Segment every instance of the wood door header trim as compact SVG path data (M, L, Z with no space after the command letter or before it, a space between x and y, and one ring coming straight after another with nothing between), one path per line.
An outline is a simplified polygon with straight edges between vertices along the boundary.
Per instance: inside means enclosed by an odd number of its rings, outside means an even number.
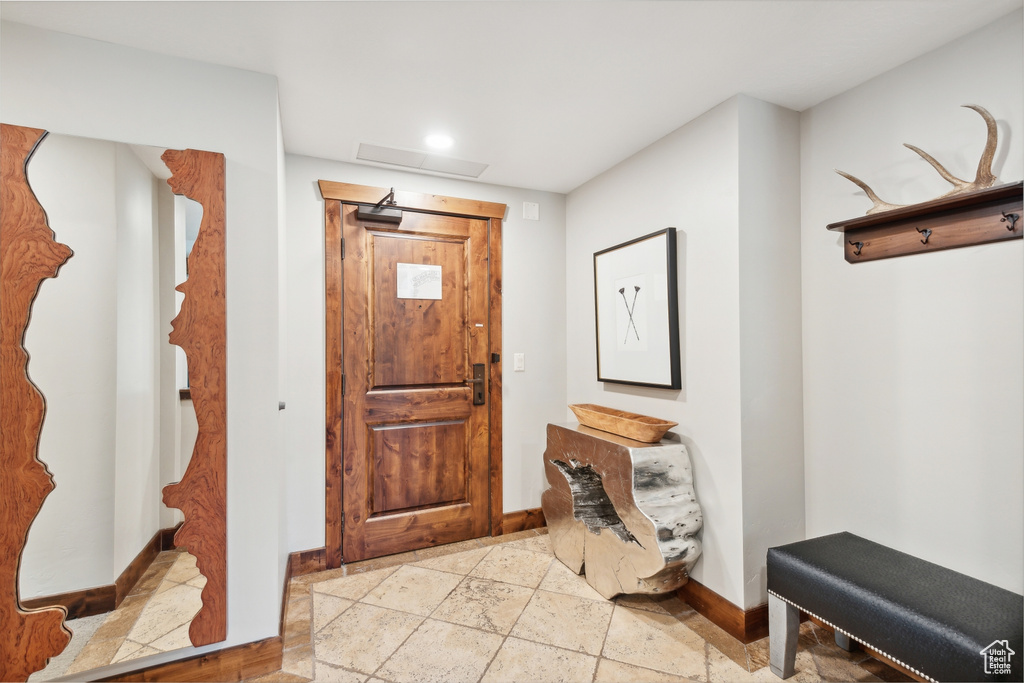
M503 219L507 210L507 205L503 204L451 197L395 190L395 199L397 206L404 209L428 211L472 217ZM390 188L382 188L330 181L321 179L317 182L323 199L331 199L349 203L375 204L390 192Z

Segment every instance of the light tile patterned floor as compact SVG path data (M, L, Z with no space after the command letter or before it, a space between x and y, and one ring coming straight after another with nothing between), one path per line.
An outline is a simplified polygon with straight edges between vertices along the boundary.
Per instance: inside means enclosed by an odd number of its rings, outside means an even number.
M188 628L192 618L201 607L201 591L206 581L197 568L195 557L185 551L173 550L160 553L116 610L104 615L69 621L67 625L74 635L69 651L61 658L53 660L47 668L38 674L38 680L48 680L57 676L74 674L114 663L190 646Z
M744 646L674 596L622 596L608 602L553 557L544 530L473 541L348 565L340 569L298 577L290 583L282 671L253 680L263 683L310 680L361 683L653 683L779 680L768 670L768 639ZM897 681L910 680L861 652L850 654L837 648L828 633L807 622L802 627L794 683L813 681Z

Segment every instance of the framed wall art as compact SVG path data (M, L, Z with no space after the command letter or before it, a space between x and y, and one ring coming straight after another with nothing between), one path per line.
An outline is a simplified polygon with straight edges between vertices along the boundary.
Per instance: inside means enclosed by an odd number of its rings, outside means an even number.
M670 389L681 389L675 228L668 228L595 253L594 258L598 381Z

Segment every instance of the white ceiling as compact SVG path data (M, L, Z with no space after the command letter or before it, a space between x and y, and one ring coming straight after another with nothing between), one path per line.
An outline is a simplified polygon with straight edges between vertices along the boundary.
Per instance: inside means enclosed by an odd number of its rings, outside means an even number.
M1 2L0 18L147 50L277 75L285 146L288 152L354 162L358 142L423 151L425 135L447 131L456 141L446 156L489 164L479 181L560 192L567 192L738 92L801 111L1022 7L1022 0L841 0L537 1L467 1L457 2L407 1L347 2Z

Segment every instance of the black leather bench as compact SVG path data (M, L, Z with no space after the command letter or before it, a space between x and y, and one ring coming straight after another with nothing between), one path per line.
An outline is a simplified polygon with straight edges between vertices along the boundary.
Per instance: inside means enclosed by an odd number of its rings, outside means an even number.
M1024 661L1024 597L1015 593L845 532L768 549L767 559L767 585L769 596L770 669L783 679L794 671L800 610L835 628L836 642L849 651L853 639L877 651L924 678L933 681L1021 681Z

